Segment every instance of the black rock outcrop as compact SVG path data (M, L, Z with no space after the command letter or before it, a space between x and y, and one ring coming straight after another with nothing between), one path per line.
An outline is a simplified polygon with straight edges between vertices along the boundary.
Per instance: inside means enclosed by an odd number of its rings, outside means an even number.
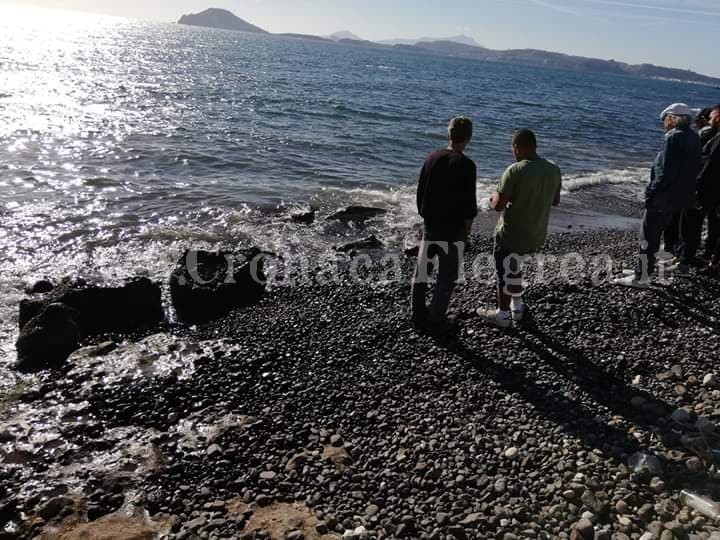
M236 252L212 252L197 250L187 250L179 260L170 278L170 289L173 306L179 319L188 322L205 322L218 318L239 307L258 302L265 290L265 278L262 252L254 247L247 250Z

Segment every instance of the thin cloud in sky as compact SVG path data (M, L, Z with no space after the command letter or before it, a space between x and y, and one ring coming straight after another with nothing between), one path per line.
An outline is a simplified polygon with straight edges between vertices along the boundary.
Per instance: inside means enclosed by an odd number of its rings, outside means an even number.
M617 0L561 0L557 1L543 0L525 0L529 3L561 13L581 18L590 18L594 20L633 19L646 21L640 26L661 26L678 19L674 15L686 15L681 19L683 23L715 27L720 26L720 10L706 9L712 7L709 2L702 0L695 1L682 7ZM633 10L636 12L618 11L614 12L606 10L600 11L600 6L607 7L612 6L624 10ZM563 1L567 3L559 3Z
M696 2L692 4L700 7L675 7L666 5L634 2L607 0L574 0L577 2L582 2L588 4L592 4L609 6L613 6L621 8L631 8L672 13L720 17L720 10L711 10L711 2Z
M539 6L548 8L559 12L568 14L576 16L584 16L579 11L575 10L562 5L556 4L542 0L530 0L530 2Z

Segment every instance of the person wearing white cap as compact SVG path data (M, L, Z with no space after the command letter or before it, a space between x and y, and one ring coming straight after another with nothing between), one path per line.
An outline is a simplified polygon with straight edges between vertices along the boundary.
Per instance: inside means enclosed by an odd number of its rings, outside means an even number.
M666 131L663 149L658 154L653 165L650 182L645 191L645 210L642 223L640 239L640 252L635 270L632 275L615 280L616 284L635 287L649 287L656 268L656 257L660 247L660 240L663 232L672 219L673 214L688 209L697 208L696 196L697 178L701 168L701 148L699 136L691 127L692 119L694 115L692 109L683 103L676 103L665 109L660 116Z

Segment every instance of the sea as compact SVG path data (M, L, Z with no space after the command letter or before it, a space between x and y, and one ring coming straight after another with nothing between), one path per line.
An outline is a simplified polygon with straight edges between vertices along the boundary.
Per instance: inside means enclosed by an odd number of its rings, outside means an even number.
M445 146L448 119L463 114L475 121L475 136L466 153L478 164L480 198L490 195L502 171L511 163L510 138L515 129L528 126L538 133L541 154L563 168L565 196L594 220L598 215L584 191L603 189L621 198L639 198L648 177L648 168L664 137L658 113L668 104L680 101L700 108L720 101L718 88L680 82L562 71L274 36L259 35L46 10L34 10L0 5L0 364L14 362L18 304L27 285L38 279L80 275L108 282L139 273L165 282L179 252L190 246L211 248L253 244L274 253L320 251L374 234L390 247L416 243L419 221L414 205L414 189L420 164L430 150ZM389 212L361 228L327 221L327 215L351 204L381 207ZM295 224L291 214L317 208L315 224Z

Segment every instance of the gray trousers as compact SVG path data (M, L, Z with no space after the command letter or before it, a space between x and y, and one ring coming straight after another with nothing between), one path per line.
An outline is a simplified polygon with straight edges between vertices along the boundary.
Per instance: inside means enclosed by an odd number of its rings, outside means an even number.
M459 276L466 239L465 226L459 225L428 226L426 223L422 242L419 249L417 265L412 282L412 312L414 321L422 323L428 321L432 323L442 321L445 317L456 282ZM426 296L431 275L437 266L437 277L430 306L426 306Z

